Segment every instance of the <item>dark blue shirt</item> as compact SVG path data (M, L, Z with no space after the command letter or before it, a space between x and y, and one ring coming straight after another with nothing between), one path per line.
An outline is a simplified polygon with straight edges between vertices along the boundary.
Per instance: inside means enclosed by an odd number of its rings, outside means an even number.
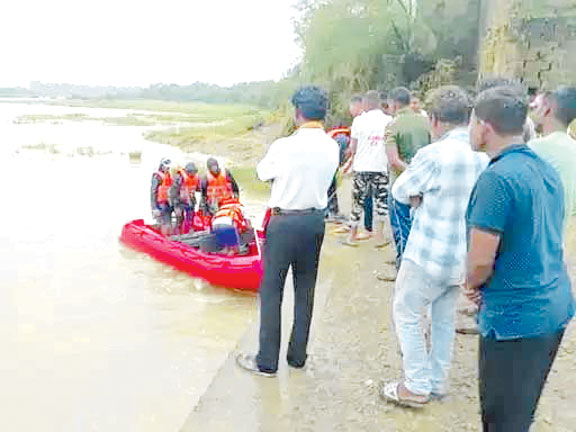
M468 228L477 228L499 234L501 239L492 277L482 288L483 300L478 317L481 335L501 340L534 337L557 332L567 325L574 313L574 303L569 278L563 258L562 232L564 211L563 190L560 178L553 168L525 145L516 145L507 149L491 161L489 167L481 174L472 193L467 213Z

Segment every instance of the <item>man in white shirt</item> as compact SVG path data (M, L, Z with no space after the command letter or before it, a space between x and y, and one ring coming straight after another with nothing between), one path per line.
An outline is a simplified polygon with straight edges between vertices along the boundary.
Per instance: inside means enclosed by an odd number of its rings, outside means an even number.
M357 239L358 226L367 197L373 194L376 211L375 230L376 246L382 246L386 244L384 237L384 222L387 215L388 185L388 175L387 170L388 162L385 149L385 133L387 125L393 119L381 110L380 94L376 91L369 91L364 95L363 102L365 113L354 119L351 130L351 151L353 160L352 167L354 172L353 187L353 201L350 219L351 229L347 244L353 245Z
M325 133L322 123L326 115L328 100L325 91L316 86L307 86L297 90L292 99L295 110L295 120L298 130L290 136L276 140L270 147L267 154L257 167L258 176L263 181L273 181L269 205L272 214L266 232L266 243L263 253L263 275L260 287L260 320L259 351L257 355L240 354L237 358L238 366L261 376L274 377L277 371L281 337L281 308L284 284L289 268L292 267L295 293L294 322L287 355L288 365L295 368L303 368L307 358L306 353L313 308L315 286L321 248L324 236L324 217L328 199L327 192L339 163L339 145Z

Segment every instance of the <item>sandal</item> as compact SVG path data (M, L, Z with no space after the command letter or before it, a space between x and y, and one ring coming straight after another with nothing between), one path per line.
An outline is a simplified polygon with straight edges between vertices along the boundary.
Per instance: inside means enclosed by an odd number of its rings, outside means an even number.
M412 408L422 408L429 402L429 398L424 396L415 396L420 399L414 399L400 398L398 392L400 382L391 382L385 384L380 390L380 397L384 400L395 404L400 406Z
M350 227L346 226L342 226L333 230L332 231L333 234L346 234L350 232Z
M393 282L396 281L396 277L395 275L381 274L377 274L376 277L379 281L389 282Z
M464 335L476 335L480 334L480 332L477 326L458 326L455 330L456 333Z
M388 240L384 240L384 241L376 243L374 246L377 249L381 249L386 247L390 245L392 243Z
M340 244L345 245L343 246L354 247L354 248L358 247L358 244L354 242L352 242L348 239L347 239L340 241Z

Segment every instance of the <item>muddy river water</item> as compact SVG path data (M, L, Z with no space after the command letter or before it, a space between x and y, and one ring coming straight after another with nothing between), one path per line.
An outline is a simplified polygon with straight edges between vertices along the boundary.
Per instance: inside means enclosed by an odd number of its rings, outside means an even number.
M19 116L31 114L63 115L77 113L102 117L127 115L129 111L61 107L0 102L0 180L3 194L0 218L0 337L2 348L0 359L0 429L16 431L176 431L254 315L257 298L213 287L171 269L118 243L121 226L131 219L149 217L149 183L151 175L162 155L183 161L187 158L178 149L149 142L141 137L146 128L131 126L111 126L95 121L59 121L19 124L15 121ZM128 156L131 152L140 154L136 161Z
M129 249L117 242L124 222L149 216L149 180L162 155L181 162L189 158L203 160L203 155L183 155L178 149L143 140L144 127L107 125L101 122L52 120L33 123L14 122L19 116L41 114L67 118L76 113L98 118L129 115L127 110L100 110L0 102L0 176L2 196L0 228L0 431L167 431L295 431L370 431L445 432L480 431L477 386L477 339L473 336L457 336L451 378L451 395L446 401L433 403L419 414L383 404L377 396L377 382L400 377L402 367L391 320L390 300L393 284L378 281L375 274L392 270L383 263L394 255L391 248L376 253L370 242L358 248L344 248L328 229L319 276L309 365L306 371L292 371L283 364L277 380L258 379L237 369L228 353L239 343L247 351L257 347L256 298L207 285ZM571 432L575 430L576 331L570 326L542 398L533 432ZM576 229L566 241L572 279L576 276ZM250 213L259 220L263 205L242 192ZM291 304L285 300L284 313Z

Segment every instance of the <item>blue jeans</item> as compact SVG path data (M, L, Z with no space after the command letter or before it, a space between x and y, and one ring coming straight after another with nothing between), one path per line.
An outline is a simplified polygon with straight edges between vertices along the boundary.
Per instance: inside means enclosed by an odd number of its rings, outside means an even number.
M392 194L389 194L389 210L392 232L397 253L396 256L396 268L399 269L403 253L410 233L412 222L411 213L411 209L409 205L403 204L392 197Z
M218 244L221 248L228 247L237 247L239 244L239 238L237 229L232 225L213 225L212 231L215 235L216 240Z
M432 393L441 395L447 393L448 381L455 330L454 321L455 304L459 293L461 279L448 279L441 280L431 278L421 267L409 260L403 260L396 281L393 306L393 314L395 327L403 357L404 383L407 389L413 393L426 396ZM428 352L422 328L422 322L428 310L430 310L431 326L431 348Z
M159 221L162 225L171 226L172 221L172 217L173 207L171 206L167 203L159 203L157 207L160 211L161 212Z
M370 194L366 197L365 201L364 212L364 225L366 230L370 232L373 230L373 196L374 195Z

